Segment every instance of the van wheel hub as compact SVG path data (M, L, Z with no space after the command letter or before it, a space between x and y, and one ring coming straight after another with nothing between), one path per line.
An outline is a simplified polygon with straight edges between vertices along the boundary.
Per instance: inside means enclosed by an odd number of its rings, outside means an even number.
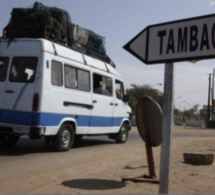
M60 151L68 151L72 146L74 142L75 133L73 127L71 125L67 124L63 124L61 127L57 136L57 144L56 142L57 150Z
M69 130L66 129L62 131L61 141L62 145L67 146L69 144L70 140L70 134Z

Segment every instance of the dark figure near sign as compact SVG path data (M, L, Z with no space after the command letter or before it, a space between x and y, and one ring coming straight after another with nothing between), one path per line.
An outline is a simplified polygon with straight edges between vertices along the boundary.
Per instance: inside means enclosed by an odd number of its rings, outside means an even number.
M186 117L184 115L183 117L183 125L185 128L186 121Z

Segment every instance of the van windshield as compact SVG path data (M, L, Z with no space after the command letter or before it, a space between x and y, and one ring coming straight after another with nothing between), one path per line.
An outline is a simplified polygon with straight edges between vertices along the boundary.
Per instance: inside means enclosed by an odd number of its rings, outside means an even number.
M36 70L38 60L37 57L14 57L12 61L12 65L9 80L12 82L20 82L27 83L34 82Z
M9 59L8 57L0 57L0 82L3 81L5 81L7 72L8 65Z

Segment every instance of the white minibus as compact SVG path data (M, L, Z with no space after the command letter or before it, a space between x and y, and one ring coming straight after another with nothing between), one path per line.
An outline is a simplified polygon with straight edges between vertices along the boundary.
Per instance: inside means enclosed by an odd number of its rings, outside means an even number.
M33 139L44 137L46 145L54 145L58 151L67 151L73 146L74 142L80 140L83 136L96 135L106 135L120 143L126 142L131 125L130 121L131 109L128 105L128 97L125 93L122 77L120 75L112 65L97 59L71 49L66 46L41 38L18 38L11 41L4 39L0 39L0 145L7 145L15 144L22 135L26 135Z

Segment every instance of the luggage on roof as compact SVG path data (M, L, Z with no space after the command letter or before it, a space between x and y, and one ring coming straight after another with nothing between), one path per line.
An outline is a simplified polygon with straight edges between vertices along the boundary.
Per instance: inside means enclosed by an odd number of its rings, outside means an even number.
M9 24L4 28L4 38L8 38L12 40L15 38L21 38L25 37L30 38L36 38L40 37L43 38L52 39L51 38L58 42L63 42L66 36L67 32L67 23L71 23L71 20L68 13L66 11L56 8L50 8L45 6L40 3L36 2L32 8L15 8L12 10L11 17Z
M90 30L83 28L78 25L72 23L71 19L67 11L60 9L56 7L49 7L42 4L38 2L35 2L32 8L13 8L10 20L8 25L4 28L3 33L3 38L8 38L11 42L16 38L43 38L48 39L55 42L63 44L73 49L91 56L100 59L109 63L114 64L106 54L105 45L105 38L97 34Z
M101 56L105 56L106 54L104 43L105 38L97 34L92 31L85 29L77 25L74 26L73 35L73 47L77 49L78 50L82 51L87 54L93 56L99 55Z

